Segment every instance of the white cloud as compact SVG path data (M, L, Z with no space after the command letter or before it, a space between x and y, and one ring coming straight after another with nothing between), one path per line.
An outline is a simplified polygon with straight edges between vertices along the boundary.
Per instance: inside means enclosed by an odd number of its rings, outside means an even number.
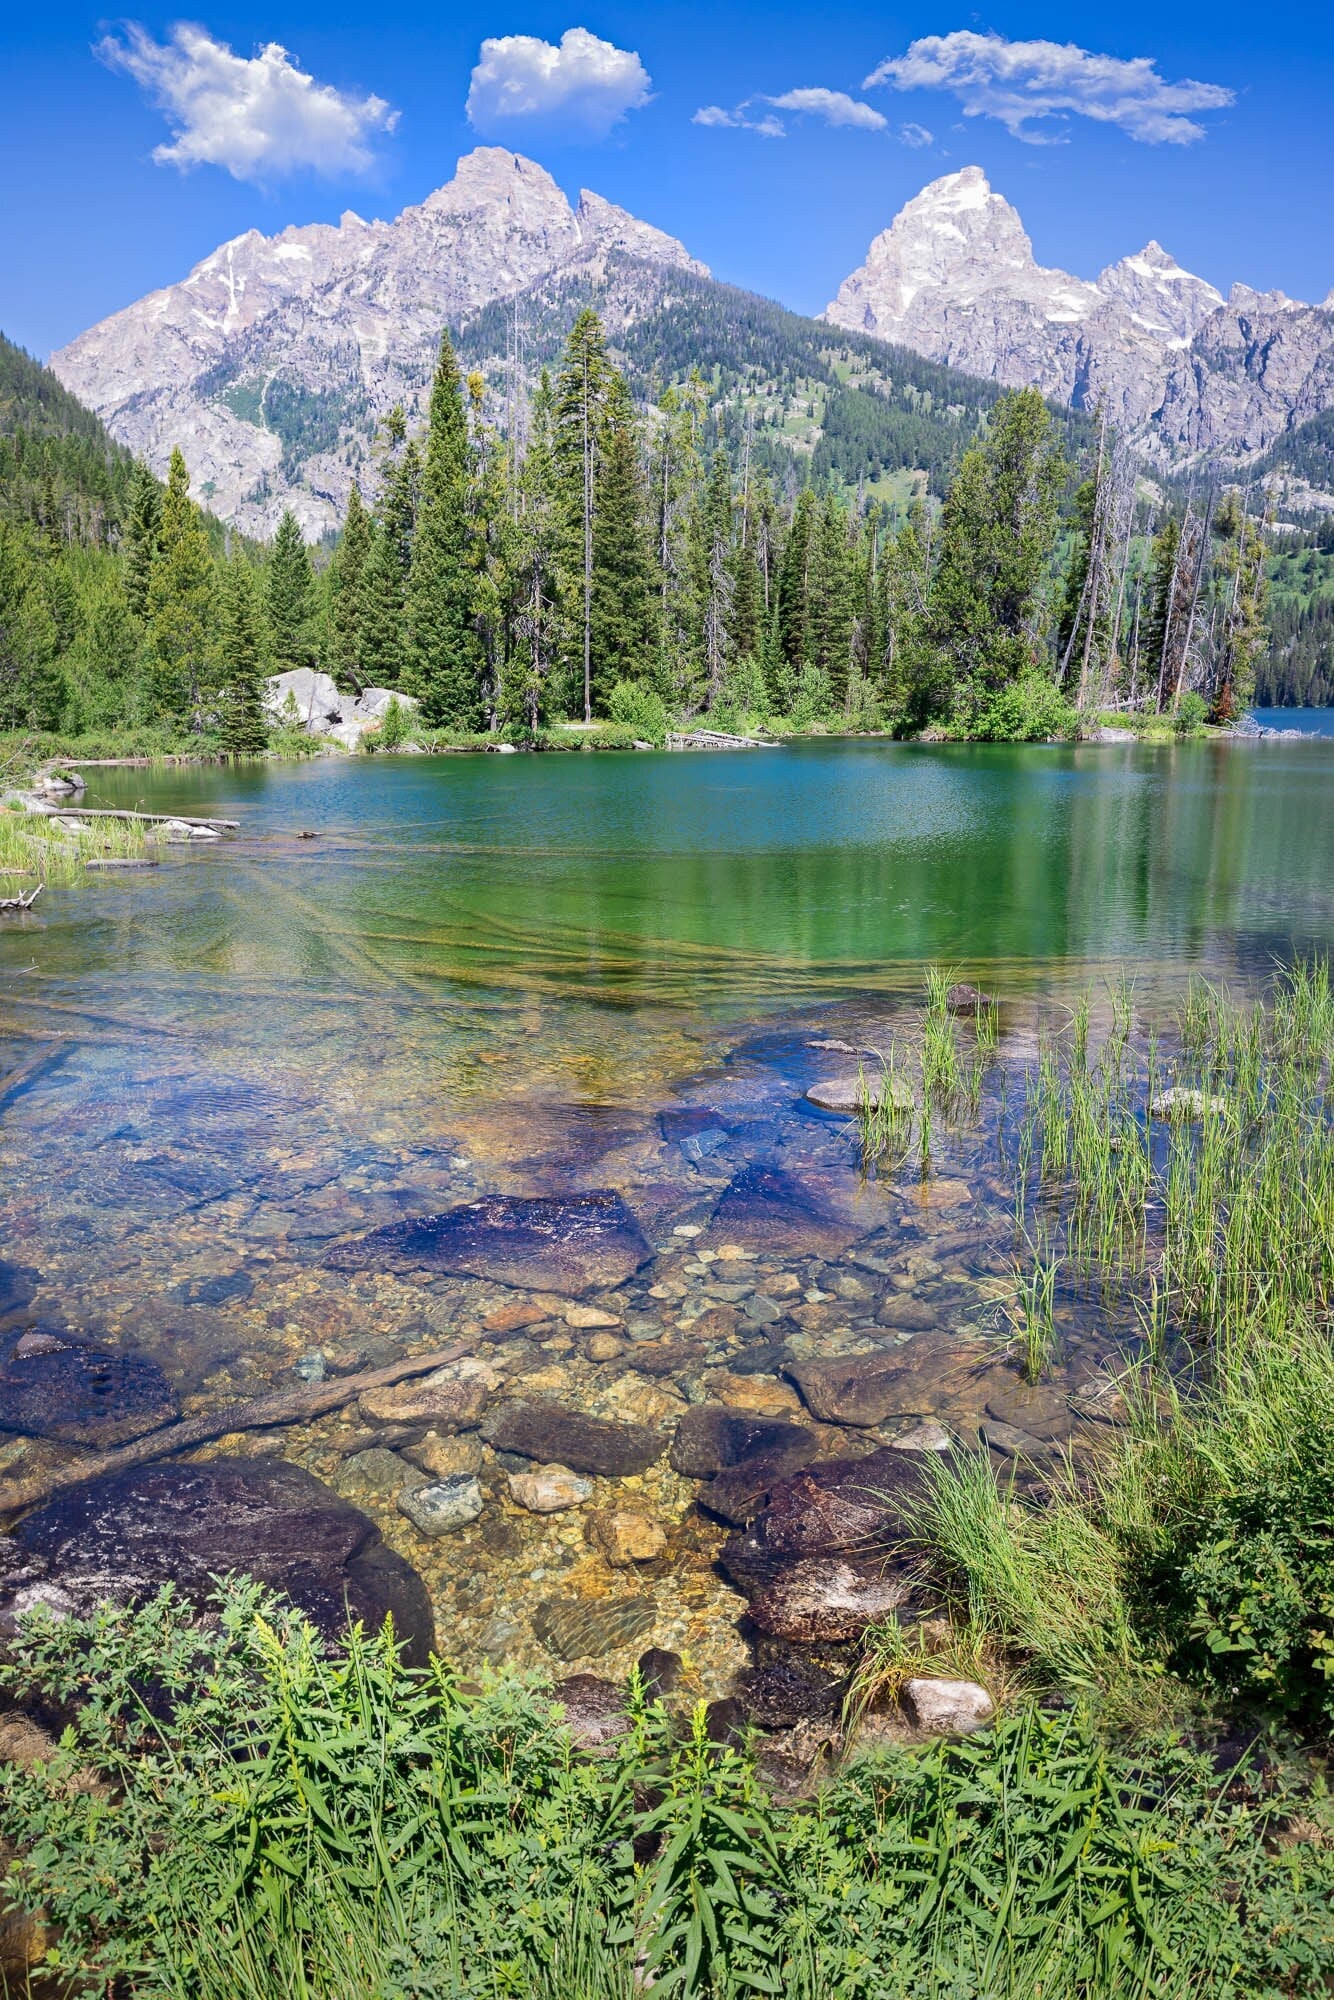
M266 44L251 58L240 57L198 25L177 24L165 45L154 42L141 26L128 23L122 40L108 35L95 48L103 63L132 77L165 115L175 139L154 149L153 160L185 169L201 164L219 165L239 180L262 181L306 168L328 176L364 173L375 163L370 141L375 133L393 131L398 115L379 96L357 97L316 81L279 43Z
M472 75L467 102L468 118L478 130L494 130L515 119L530 119L602 138L629 112L649 103L652 82L637 53L620 49L578 26L563 33L559 46L527 34L485 39Z
M843 92L821 87L798 87L778 95L747 98L731 110L715 105L702 107L693 114L692 122L707 127L747 130L767 138L786 137L786 127L781 119L769 112L752 115L753 106L768 105L778 111L819 116L829 125L867 130L884 130L889 122L879 111Z
M779 118L767 114L755 119L746 115L750 99L744 104L731 111L715 105L701 107L692 115L692 123L707 127L750 130L765 138L786 138L786 129Z
M901 143L912 148L923 148L934 144L934 136L931 131L918 123L910 121L900 127L898 136Z
M962 31L916 39L903 56L886 60L865 80L864 89L887 83L900 90L926 88L949 90L960 100L966 116L995 117L1016 139L1044 144L1050 137L1034 122L1077 115L1118 127L1132 138L1149 143L1187 144L1204 137L1205 128L1188 114L1226 108L1236 100L1228 87L1187 79L1173 83L1160 75L1152 58L1122 59L1047 40L1009 41L999 35Z
M871 130L885 130L888 121L879 111L843 92L819 87L799 87L764 100L779 110L817 115L831 126L843 126Z

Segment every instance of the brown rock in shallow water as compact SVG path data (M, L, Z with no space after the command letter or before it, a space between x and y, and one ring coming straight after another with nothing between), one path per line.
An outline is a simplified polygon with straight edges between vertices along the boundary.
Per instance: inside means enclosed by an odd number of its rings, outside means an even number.
M354 1242L336 1245L326 1261L334 1269L409 1272L424 1268L568 1295L625 1283L652 1255L633 1214L616 1192L603 1190L576 1197L490 1196L442 1213L387 1225Z
M485 1363L467 1356L419 1379L366 1392L359 1401L360 1414L370 1422L427 1424L440 1436L474 1428L501 1378Z
M833 1213L795 1178L780 1171L748 1165L735 1176L719 1202L708 1239L794 1257L839 1255L862 1232Z
M735 1410L718 1401L693 1405L678 1424L669 1455L672 1468L685 1476L701 1478L759 1459L780 1463L791 1473L815 1455L816 1440L808 1428Z
M666 1534L660 1523L650 1516L631 1509L592 1509L585 1518L585 1539L614 1567L629 1568L638 1563L655 1560L666 1548Z
M0 1348L0 1430L104 1448L127 1442L170 1422L179 1412L176 1397L162 1370L148 1357L129 1351L111 1349L77 1337L38 1332L9 1337Z
M201 1604L213 1593L215 1576L236 1570L286 1593L323 1633L336 1637L350 1616L377 1630L389 1612L411 1663L424 1664L434 1641L433 1618L424 1586L412 1567L382 1543L372 1521L304 1470L277 1458L153 1465L103 1477L70 1489L20 1522L12 1543L41 1565L48 1586L60 1592L71 1609L87 1614L104 1602L142 1602L169 1581L189 1601Z
M950 986L946 995L946 1007L952 1013L964 1016L975 1016L994 1007L996 1003L994 999L971 984L960 982Z
M535 1399L505 1403L492 1411L483 1424L483 1434L495 1450L513 1452L543 1464L558 1463L579 1472L614 1478L642 1473L662 1455L667 1442L664 1436L646 1426L591 1417L549 1401Z
M615 1600L551 1599L539 1605L533 1617L533 1629L540 1643L560 1659L599 1658L650 1630L656 1614L651 1600L637 1596Z
M749 1596L765 1588L798 1559L854 1552L860 1560L898 1551L909 1532L907 1509L920 1491L925 1479L922 1462L916 1455L884 1448L861 1458L821 1461L776 1484L769 1499L746 1533L730 1536L718 1558L727 1577Z
M868 1353L789 1363L788 1370L810 1412L820 1420L858 1427L874 1427L892 1417L933 1415L949 1410L975 1379L989 1357L982 1347L943 1336L933 1339L924 1334L906 1345Z

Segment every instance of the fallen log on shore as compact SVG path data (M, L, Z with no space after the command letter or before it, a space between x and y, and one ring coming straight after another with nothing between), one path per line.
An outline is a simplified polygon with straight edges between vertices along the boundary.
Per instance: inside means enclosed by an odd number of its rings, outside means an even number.
M54 801L43 800L42 804L34 809L48 816L58 816L62 818L100 818L152 824L164 824L172 822L218 831L239 829L240 822L234 819L194 817L180 813L150 813L121 809L104 809L76 807Z
M22 1513L42 1503L59 1490L180 1452L231 1433L303 1422L327 1414L375 1388L388 1387L471 1354L478 1343L474 1340L293 1391L281 1391L226 1407L218 1411L172 1423L109 1452L92 1454L71 1464L25 1478L0 1480L0 1517Z

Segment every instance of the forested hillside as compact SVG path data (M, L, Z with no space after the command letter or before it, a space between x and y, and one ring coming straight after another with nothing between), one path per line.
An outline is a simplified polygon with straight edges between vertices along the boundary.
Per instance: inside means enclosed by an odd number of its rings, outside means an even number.
M1286 539L1270 558L1270 643L1257 671L1256 700L1265 706L1334 706L1334 517L1302 536Z
M133 476L133 461L129 452L113 441L98 418L63 388L51 372L0 334L0 513L11 519L22 519L65 540L105 546L115 541L122 525Z
M905 511L914 492L943 496L959 458L1002 393L998 385L928 360L910 350L797 315L755 294L680 270L663 271L610 258L602 282L566 280L534 286L517 301L492 305L463 324L457 344L461 362L482 371L493 398L506 401L514 352L528 377L555 364L578 310L596 309L606 325L608 350L640 404L653 406L666 388L698 378L708 392L699 448L708 455L719 444L790 491L807 480L863 490ZM1052 404L1053 423L1070 452L1086 446L1093 432L1086 415Z

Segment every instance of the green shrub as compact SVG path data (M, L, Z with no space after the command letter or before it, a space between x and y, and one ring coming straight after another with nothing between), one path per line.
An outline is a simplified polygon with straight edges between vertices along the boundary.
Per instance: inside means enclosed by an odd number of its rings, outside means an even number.
M609 720L632 731L632 737L663 747L669 727L669 719L665 705L656 691L645 682L618 681L612 689L607 703Z
M1315 1734L1334 1738L1334 1410L1321 1421L1313 1411L1271 1463L1247 1468L1243 1483L1230 1474L1222 1491L1181 1507L1141 1582L1149 1609L1161 1623L1176 1671L1207 1686L1226 1702L1273 1714Z
M1201 732L1208 717L1208 706L1203 697L1194 691L1187 691L1180 696L1171 718L1171 726L1174 734L1179 738L1186 738Z
M972 732L976 740L999 742L1034 742L1075 735L1077 728L1077 716L1059 689L1042 673L1031 673L1009 682L995 694Z
M379 732L379 747L388 750L399 748L407 739L409 734L409 719L396 695L392 695L383 715Z
M775 1808L744 1751L711 1745L702 1707L683 1725L629 1689L626 1733L600 1757L577 1755L546 1697L511 1681L466 1693L443 1666L411 1674L384 1637L325 1651L301 1619L251 1586L231 1584L202 1626L166 1593L136 1612L109 1605L83 1622L35 1614L15 1643L4 1693L70 1719L50 1762L29 1770L0 1764L0 1835L24 1858L12 1880L19 1902L46 1909L61 1938L57 1959L92 1987L183 2000L633 2000L746 2000L780 1992L801 2000L1136 2000L1229 2000L1308 1991L1334 1951L1334 1856L1309 1839L1272 1855L1265 1834L1295 1803L1216 1776L1206 1758L1166 1745L1137 1757L1100 1743L1078 1714L1016 1714L978 1736L851 1764L803 1808Z

